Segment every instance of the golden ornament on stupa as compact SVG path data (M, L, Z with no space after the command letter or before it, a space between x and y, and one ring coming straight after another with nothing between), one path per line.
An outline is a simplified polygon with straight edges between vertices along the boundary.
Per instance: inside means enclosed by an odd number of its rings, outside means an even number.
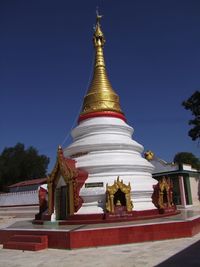
M106 70L105 62L104 58L103 49L105 42L105 38L103 33L101 29L100 20L102 17L97 13L96 21L96 25L94 29L93 40L95 51L95 57L93 77L86 95L84 99L82 110L80 115L84 115L89 113L109 111L123 114L121 110L119 100L119 96L115 92L112 87L111 83L109 81Z
M149 162L150 161L154 159L154 153L151 151L149 150L145 152L144 154L145 160L146 158Z

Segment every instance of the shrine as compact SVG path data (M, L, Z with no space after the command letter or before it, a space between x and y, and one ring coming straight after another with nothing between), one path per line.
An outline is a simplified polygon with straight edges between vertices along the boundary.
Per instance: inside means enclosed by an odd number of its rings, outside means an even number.
M171 180L169 179L171 178L166 178L164 175L162 178L157 184L153 186L154 190L152 197L152 200L154 204L160 211L160 213L161 213L167 210L175 210L176 208L175 204L173 202L173 185Z

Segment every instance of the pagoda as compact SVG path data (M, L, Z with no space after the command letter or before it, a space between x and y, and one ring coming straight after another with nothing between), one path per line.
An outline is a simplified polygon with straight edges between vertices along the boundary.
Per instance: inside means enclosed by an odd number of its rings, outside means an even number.
M133 128L127 124L125 116L120 106L119 98L108 79L103 52L105 38L100 25L101 16L97 14L97 18L93 36L95 55L94 70L93 77L83 102L82 110L79 117L78 124L72 131L73 142L66 148L58 147L56 164L47 179L47 191L45 186L39 188L39 211L32 222L38 227L24 227L24 223L10 226L0 230L0 243L3 243L3 248L26 250L38 250L46 248L73 249L123 244L130 243L189 237L200 231L200 217L192 210L177 217L175 215L180 214L173 202L173 180L166 176L159 177L159 181L152 179L153 166L149 161L154 158L153 152L147 151L142 158L143 146L132 139ZM162 217L173 215L170 220L162 219ZM131 221L142 219L139 224ZM114 222L110 228L109 222ZM91 224L96 224L94 228ZM143 220L152 219L147 221Z
M74 159L76 168L87 173L87 177L79 191L79 195L83 202L75 214L103 214L109 212L114 212L116 206L124 206L127 211L142 211L156 209L152 201L153 185L158 182L152 178L153 165L142 157L143 146L132 139L133 128L126 123L126 118L121 108L119 97L113 88L110 82L106 71L106 67L103 50L104 49L105 39L100 22L102 17L97 13L96 23L93 36L93 41L95 52L95 56L93 76L86 95L85 95L77 126L72 131L73 142L68 147L64 148L64 157Z

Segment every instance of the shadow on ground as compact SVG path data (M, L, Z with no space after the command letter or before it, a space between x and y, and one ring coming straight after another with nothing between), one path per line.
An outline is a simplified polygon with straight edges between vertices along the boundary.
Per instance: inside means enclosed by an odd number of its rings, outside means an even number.
M173 266L176 267L180 266L183 267L187 266L193 267L200 266L200 241L197 242L190 246L178 253L171 257L165 261L155 266L156 267L169 267Z

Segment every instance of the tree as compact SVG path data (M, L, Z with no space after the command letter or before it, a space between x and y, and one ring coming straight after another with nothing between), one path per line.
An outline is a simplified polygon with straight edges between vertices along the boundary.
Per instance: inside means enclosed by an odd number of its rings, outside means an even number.
M47 169L49 162L49 158L44 155L39 155L37 149L31 146L28 148L26 150L24 144L18 143L13 147L5 148L0 156L0 184L1 190L8 185L27 179L31 179L45 177Z
M200 138L200 91L196 91L192 96L182 103L182 104L187 110L191 110L192 114L194 117L195 118L189 121L189 125L193 125L193 128L189 130L188 134L194 141Z
M200 169L200 160L195 156L191 153L189 152L179 152L181 153L177 153L174 158L174 162L180 164L189 164L194 168L198 170Z

